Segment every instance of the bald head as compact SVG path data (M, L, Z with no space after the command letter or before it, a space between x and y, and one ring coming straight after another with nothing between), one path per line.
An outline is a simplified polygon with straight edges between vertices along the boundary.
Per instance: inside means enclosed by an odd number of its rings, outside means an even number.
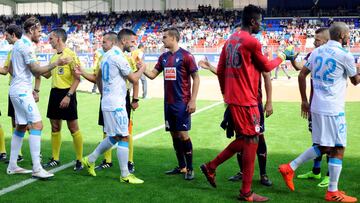
M343 22L335 22L330 26L329 30L330 34L330 39L342 43L342 45L346 45L349 38L349 31L350 31L347 25Z

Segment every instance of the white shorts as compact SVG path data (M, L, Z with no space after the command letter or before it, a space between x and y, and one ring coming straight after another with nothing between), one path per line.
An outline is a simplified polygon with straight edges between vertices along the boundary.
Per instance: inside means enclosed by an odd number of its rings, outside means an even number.
M25 125L38 122L41 121L41 116L39 111L32 94L26 93L21 93L23 94L19 94L10 96L11 101L14 107L15 113L15 123L21 125Z
M314 113L311 114L312 118L312 139L313 143L318 144L321 146L326 146L330 147L341 146L346 147L347 128L346 124L345 115L344 113L341 113L337 116L330 116Z
M127 115L126 109L125 107L123 108L119 108L114 111L102 111L104 120L104 131L107 135L108 136L120 136L125 137L129 135L128 130L128 125L129 121Z

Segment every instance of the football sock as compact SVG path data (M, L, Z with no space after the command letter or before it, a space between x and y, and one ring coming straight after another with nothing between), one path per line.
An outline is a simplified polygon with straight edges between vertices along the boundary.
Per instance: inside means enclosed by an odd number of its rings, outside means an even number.
M258 162L260 171L260 175L265 175L266 173L267 154L267 148L263 133L262 135L261 133L259 136L259 139L257 151L256 153L257 153Z
M18 155L22 145L24 134L25 136L25 132L15 131L17 130L15 130L12 137L11 142L11 150L10 154L9 167L13 169L16 167L17 167L17 161Z
M180 168L185 168L186 166L184 154L184 151L181 139L180 138L176 138L172 137L173 141L173 146L175 150L177 159L178 160L178 164Z
M22 156L23 154L22 155L22 150L21 147L18 153L18 155ZM16 129L17 128L12 128L12 135L13 135Z
M40 161L41 140L41 130L39 130L31 129L30 131L29 142L30 150L33 166L33 171L37 171L41 169L42 167Z
M328 187L328 191L333 192L338 191L338 183L340 175L342 168L342 160L337 158L329 158L328 169L329 167L330 179L329 185Z
M307 161L315 158L321 155L321 153L318 146L312 146L295 159L294 160L290 162L290 166L294 171L302 164Z
M3 129L0 125L0 153L6 153L5 142L5 138Z
M129 158L128 160L129 154L129 149L128 142L120 141L118 142L117 151L117 155L119 163L120 170L121 172L121 176L124 177L125 177L129 175L128 164Z
M237 161L239 165L240 171L241 173L242 171L242 167L243 169L242 164L242 156L241 152L238 152L237 155Z
M76 160L82 160L83 152L83 137L81 132L79 131L76 132L72 134L74 147L76 155Z
M192 154L193 152L193 148L192 143L190 138L187 140L181 141L183 142L183 146L186 162L187 167L189 170L193 170L192 160L193 156Z
M59 161L60 159L59 160L61 145L61 131L57 131L59 132L52 132L51 135L52 151L52 156L54 159L55 160Z
M106 137L96 148L88 157L88 159L90 163L94 163L100 155L111 148L113 148L111 147L117 143L117 142L114 138L110 137Z
M241 193L244 194L248 194L250 191L251 193L252 178L254 173L254 166L258 144L257 143L253 143L248 142L244 143L242 153L242 163L243 169Z
M208 165L210 169L215 170L216 170L217 167L225 161L232 157L235 153L242 151L243 145L243 140L241 139L236 139L227 146L221 153L217 155L217 157L210 162L209 163Z
M112 163L112 148L110 148L110 149L104 152L104 158L107 164L108 163ZM105 132L104 131L103 135L104 140L107 136Z

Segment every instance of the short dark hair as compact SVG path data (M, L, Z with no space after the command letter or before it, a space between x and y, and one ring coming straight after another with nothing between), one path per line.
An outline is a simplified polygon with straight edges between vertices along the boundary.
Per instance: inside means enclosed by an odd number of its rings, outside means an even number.
M178 42L180 39L180 33L177 28L173 27L169 27L167 28L166 28L162 31L164 32L168 32L170 36L175 37Z
M328 30L330 29L326 28L322 27L323 28L318 28L315 32L315 34L318 34Z
M19 26L15 24L13 24L9 25L6 29L6 32L10 34L11 35L15 34L15 36L19 39L21 38L22 34L22 28Z
M117 33L112 31L110 31L105 33L104 32L103 37L108 36L109 36L109 38L112 42L116 43L117 39Z
M57 37L61 38L61 40L65 43L67 39L67 35L65 30L61 28L58 28L51 31L51 32L55 33Z
M136 36L136 33L129 29L125 28L121 30L120 30L118 34L117 33L117 38L119 41L123 39L124 37L129 36Z
M246 27L251 26L251 20L256 18L263 13L263 9L257 6L250 4L248 6L244 7L244 9L242 15L242 26Z
M32 28L33 30L34 25L35 27L37 26L41 26L40 22L37 18L33 17L31 17L29 18L25 21L23 26L26 33L29 33Z

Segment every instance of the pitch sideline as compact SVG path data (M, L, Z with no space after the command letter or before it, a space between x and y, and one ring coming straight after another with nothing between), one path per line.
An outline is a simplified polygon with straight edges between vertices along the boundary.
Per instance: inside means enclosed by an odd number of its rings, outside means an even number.
M39 180L37 179L30 178L10 186L2 189L0 191L0 197L6 194L21 188L25 186L35 182ZM154 132L164 128L164 124L146 131L134 136L134 138L132 139L136 140L144 137ZM62 165L61 166L51 170L48 172L55 173L64 170L74 165L75 162L73 161L66 164ZM192 116L194 116L202 112L212 108L223 103L224 102L220 101L212 104L206 107L202 108L195 112Z

